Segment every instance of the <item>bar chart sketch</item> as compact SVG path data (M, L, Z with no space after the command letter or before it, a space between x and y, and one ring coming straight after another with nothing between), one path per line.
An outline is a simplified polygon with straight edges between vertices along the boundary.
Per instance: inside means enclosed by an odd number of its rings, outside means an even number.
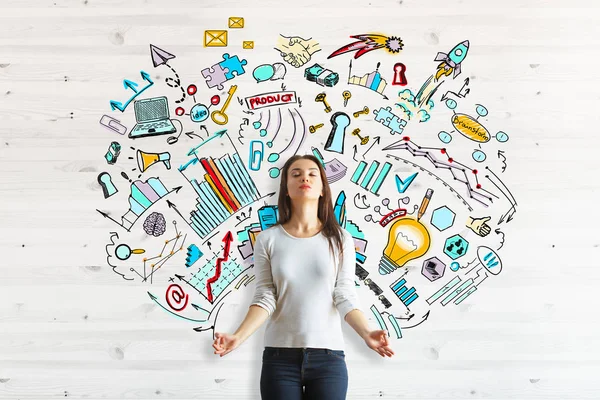
M376 195L377 195L382 185L390 171L392 166L389 162L385 162L379 170L380 163L378 161L374 161L367 167L367 163L361 160L351 178L351 182ZM373 183L369 189L371 182ZM377 172L377 177L374 176Z

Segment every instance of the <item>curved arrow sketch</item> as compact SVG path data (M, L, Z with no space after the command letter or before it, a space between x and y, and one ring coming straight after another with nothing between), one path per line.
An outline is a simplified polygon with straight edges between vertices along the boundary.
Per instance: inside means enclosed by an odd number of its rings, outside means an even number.
M360 209L367 209L371 206L367 204L366 203L366 195L362 195L362 196L357 193L354 197L354 206ZM362 199L362 205L363 206L359 205L358 200L359 200Z
M505 235L500 229L501 228L497 228L495 231L496 234L501 235L501 240L500 247L499 247L495 250L498 250L503 247Z

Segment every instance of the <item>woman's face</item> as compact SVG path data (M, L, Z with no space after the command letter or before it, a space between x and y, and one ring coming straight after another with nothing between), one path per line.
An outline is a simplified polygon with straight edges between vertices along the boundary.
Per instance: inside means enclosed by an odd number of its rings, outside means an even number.
M322 194L323 186L318 166L312 161L308 159L300 159L293 162L288 171L287 182L287 193L292 200L317 200Z

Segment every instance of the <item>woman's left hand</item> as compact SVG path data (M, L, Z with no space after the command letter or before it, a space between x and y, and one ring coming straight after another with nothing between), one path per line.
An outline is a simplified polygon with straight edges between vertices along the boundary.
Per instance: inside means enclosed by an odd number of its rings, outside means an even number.
M372 330L363 338L368 347L372 349L378 353L383 357L387 356L391 358L394 353L390 347L386 334L385 330Z

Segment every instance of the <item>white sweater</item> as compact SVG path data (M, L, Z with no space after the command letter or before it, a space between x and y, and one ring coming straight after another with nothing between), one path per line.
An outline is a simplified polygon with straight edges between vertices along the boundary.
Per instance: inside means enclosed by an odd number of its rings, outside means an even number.
M260 233L257 237L254 248L254 265L256 276L256 289L251 305L257 305L268 311L270 317L266 327L264 345L272 347L325 348L336 350L344 350L344 342L341 325L342 319L349 311L360 308L354 282L356 257L354 242L352 236L343 229L343 239L344 247L341 265L338 264L338 252L334 243L334 255L330 253L328 239L321 233L309 238L298 238L291 235L279 224ZM337 264L339 271L336 279L334 268Z

